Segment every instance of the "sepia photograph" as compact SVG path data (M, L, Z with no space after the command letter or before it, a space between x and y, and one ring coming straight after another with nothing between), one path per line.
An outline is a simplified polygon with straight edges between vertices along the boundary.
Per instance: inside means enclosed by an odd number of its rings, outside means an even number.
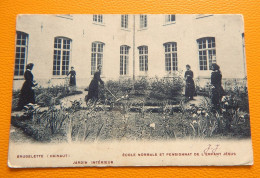
M198 14L183 15L179 14L84 14L30 15L17 15L15 45L12 108L9 147L9 167L45 167L118 166L156 166L253 165L247 80L244 22L242 15Z

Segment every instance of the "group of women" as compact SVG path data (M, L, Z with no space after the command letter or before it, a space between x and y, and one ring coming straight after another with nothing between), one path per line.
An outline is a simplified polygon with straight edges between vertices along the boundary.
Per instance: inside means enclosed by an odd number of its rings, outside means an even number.
M216 64L212 64L211 82L212 94L211 98L214 109L214 110L218 110L220 109L220 105L221 99L224 95L224 91L222 85L222 75L220 69L220 67ZM184 76L186 81L185 91L185 95L188 100L193 100L193 96L195 95L195 84L193 78L193 73L191 70L191 69L190 65L186 65L186 69L187 69Z
M21 111L26 105L30 103L35 104L35 96L33 88L37 85L33 79L33 75L31 71L32 71L34 64L30 63L26 66L26 72L25 70L24 77L25 81L23 85L21 90L17 108ZM212 64L211 82L212 88L212 103L214 107L215 111L220 109L220 103L221 99L224 94L224 90L223 90L221 82L222 82L222 75L220 71L220 67L216 64ZM102 66L98 64L97 70L94 74L94 76L91 82L90 83L88 90L88 94L85 99L87 104L88 104L89 100L97 101L99 92L99 84L104 85L104 83L101 79L100 75L101 75ZM195 84L193 78L193 72L191 69L190 65L186 65L186 69L187 69L184 76L185 78L186 83L185 90L185 95L188 100L193 100L193 99L195 92ZM71 71L66 76L70 75L70 86L75 88L76 84L76 73L73 66L72 68L71 66Z

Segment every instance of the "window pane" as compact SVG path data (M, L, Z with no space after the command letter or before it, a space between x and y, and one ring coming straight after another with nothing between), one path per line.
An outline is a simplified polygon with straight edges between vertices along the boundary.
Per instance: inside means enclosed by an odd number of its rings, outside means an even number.
M28 34L21 32L16 32L16 45L15 66L15 70L14 75L18 76L21 75L21 77L24 73L25 69L25 63L27 59L27 55L26 57L27 51L27 46Z

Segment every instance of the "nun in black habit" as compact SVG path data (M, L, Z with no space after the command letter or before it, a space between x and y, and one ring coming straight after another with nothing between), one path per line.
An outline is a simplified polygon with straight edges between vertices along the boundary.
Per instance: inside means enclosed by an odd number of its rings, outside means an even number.
M212 70L213 70L211 74L211 78L212 92L212 96L211 100L215 110L219 110L220 109L220 105L221 99L224 95L224 91L222 85L222 75L220 69L220 67L216 64L212 64Z
M76 86L76 70L75 72L74 67L71 67L71 71L67 74L67 76L70 75L70 81L69 85L73 87Z
M86 98L86 102L87 104L90 99L91 99L95 102L97 101L99 93L99 83L103 85L104 85L104 83L101 79L100 77L101 73L102 66L100 65L98 65L97 70L94 74L94 76L89 86L89 89L88 94Z
M190 70L191 66L190 68L190 65L186 65L187 72L186 70L185 75L185 77L184 75L186 82L185 91L185 95L187 99L193 100L193 98L195 91L195 84L193 78L193 71Z
M37 85L37 84L34 83L32 71L34 65L33 63L29 63L26 67L26 72L25 70L24 77L25 81L22 87L20 92L18 104L17 108L18 110L22 110L24 107L25 106L30 103L35 104L35 95L33 87Z

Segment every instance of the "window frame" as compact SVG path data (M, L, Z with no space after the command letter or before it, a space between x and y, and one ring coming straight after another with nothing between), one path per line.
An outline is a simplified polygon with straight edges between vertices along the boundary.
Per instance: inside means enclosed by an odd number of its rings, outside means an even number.
M121 28L124 29L129 29L129 18L128 14L122 14L121 17Z
M144 72L147 73L149 69L149 64L148 53L149 55L148 51L149 53L148 48L148 46L144 45L138 47L139 61L139 70L140 72Z
M176 22L176 15L174 14L166 14L165 17L164 21L164 25L166 25L175 24ZM171 20L173 18L171 16L173 16L174 20ZM169 19L168 21L169 18L170 16L170 21Z
M28 58L28 48L29 38L29 34L21 31L16 31L15 46L16 47L15 50L15 54L14 71L14 78L19 79L19 78L23 78L24 73L26 69L26 66ZM21 35L25 35L25 42L24 46L23 44L18 44L18 37L19 33ZM23 61L24 59L23 65L21 65L21 60L22 60L21 56L22 52L21 49L24 48L24 56ZM18 59L17 58L17 52L18 52L17 48L20 48L19 53L20 54ZM23 66L22 71L21 70L21 66ZM16 66L18 66L18 70L17 70ZM16 74L16 70L17 72L18 71L18 74ZM17 65L17 60L19 61ZM23 37L20 39L23 40Z
M148 25L148 18L146 14L140 14L139 19L140 20L139 27L141 29L147 29Z
M129 52L130 46L125 45L121 45L120 48L120 68L119 72L120 76L128 76L129 74Z
M59 77L66 76L69 71L70 63L71 63L72 45L72 39L68 38L69 37L58 36L56 37L54 37L53 54L53 61L52 76L55 77ZM58 41L58 40L60 40L60 44ZM67 48L64 48L64 44L65 46ZM66 41L66 44L65 42L63 41ZM69 40L69 43L67 43L68 42ZM69 50L68 48L69 45ZM59 47L60 45L60 49ZM57 43L56 41L57 40Z
M217 63L216 54L216 38L214 37L203 37L196 40L197 43L198 53L199 70L202 71L207 71L211 70L212 64ZM200 44L200 41L203 42ZM206 42L204 43L203 43L204 40ZM210 44L209 42L210 40ZM201 49L200 47L201 45ZM205 45L205 49L204 47Z
M177 52L178 54L177 42L167 42L163 44L164 48L165 60L165 70L166 72L170 72L170 73L178 71L178 56ZM169 44L169 48L168 46ZM168 49L170 50L167 50Z
M100 63L102 67L103 65L104 53L104 49L105 43L99 41L95 41L91 43L91 75L95 75L93 74L97 71L97 67ZM101 73L102 75L102 71L103 71L102 69ZM102 48L99 48L100 47L102 46ZM92 47L96 46L95 47L95 48ZM101 50L102 49L102 52Z
M105 23L104 22L104 18L103 14L93 14L92 20L93 24L100 25L104 25Z

